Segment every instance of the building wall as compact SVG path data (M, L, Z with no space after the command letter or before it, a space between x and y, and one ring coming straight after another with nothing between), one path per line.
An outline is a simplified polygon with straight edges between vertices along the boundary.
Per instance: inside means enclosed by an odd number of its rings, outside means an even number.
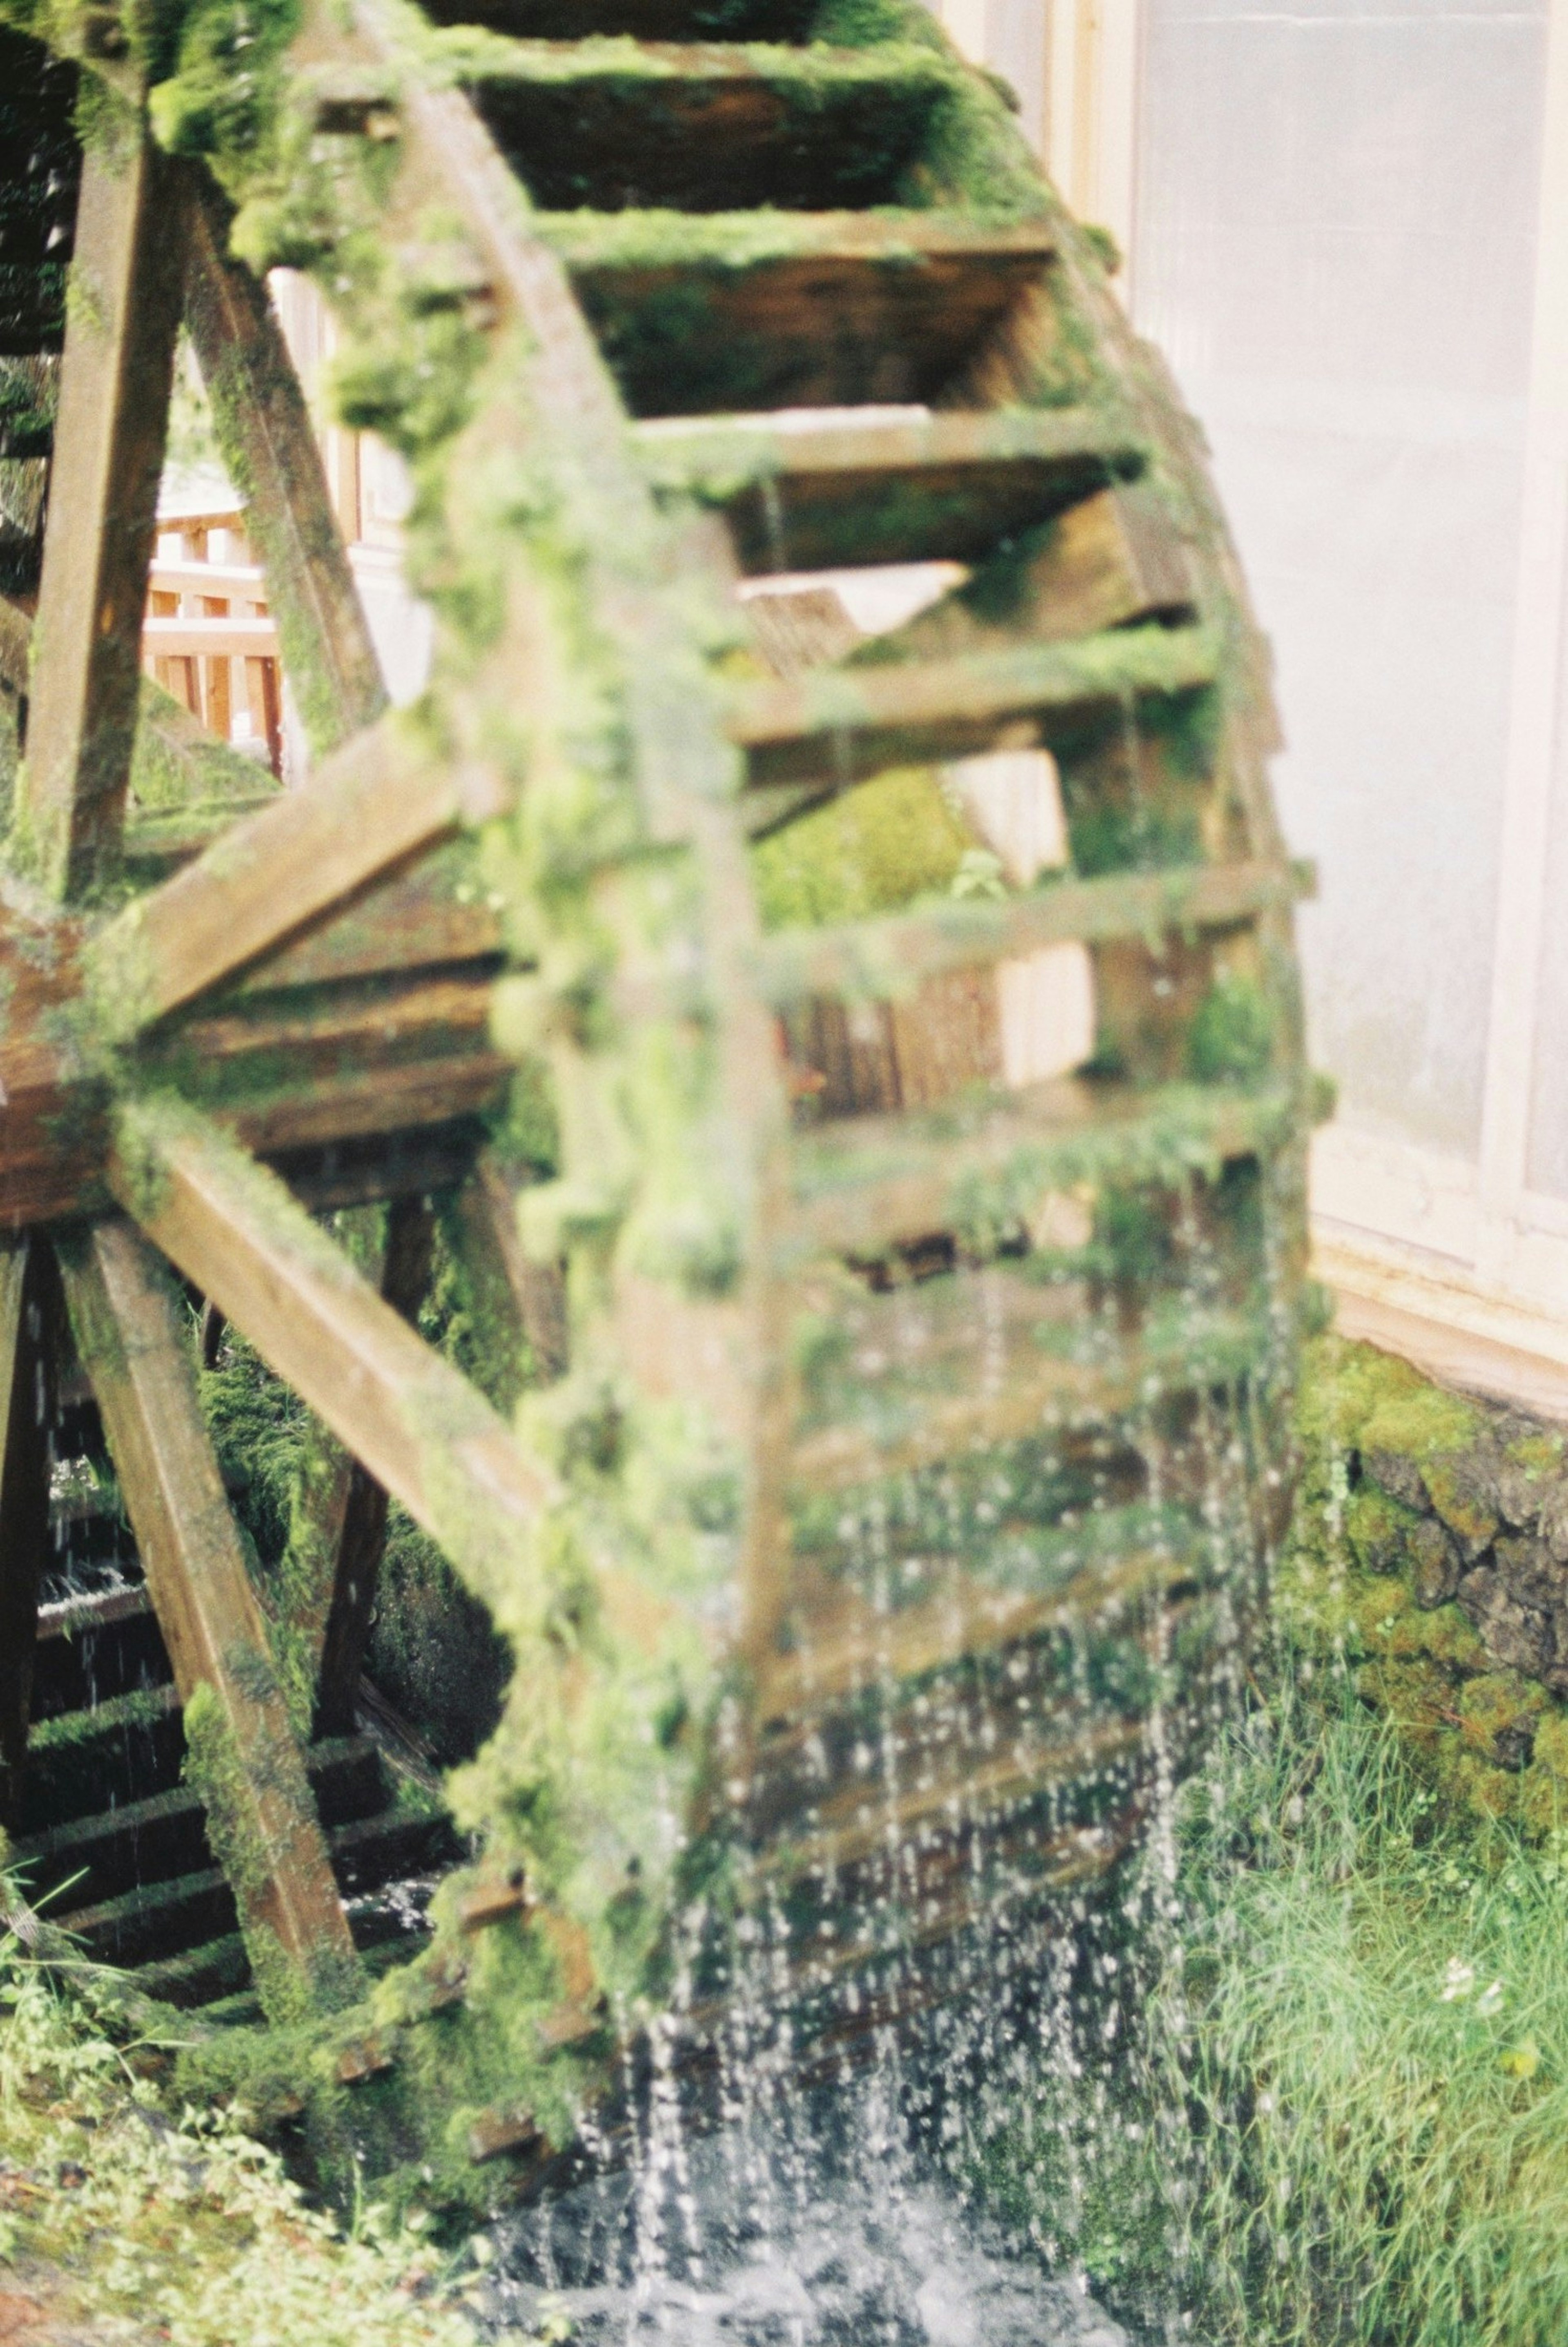
M1349 1326L1401 1330L1405 1349L1482 1362L1491 1385L1568 1400L1568 732L1563 722L1568 525L1568 0L1039 0L1022 112L1069 201L1117 234L1133 320L1160 343L1210 438L1221 490L1275 654L1286 748L1275 772L1291 844L1317 859L1322 890L1301 924L1314 1054L1340 1085L1340 1112L1316 1146L1314 1203L1320 1256ZM1006 72L1000 0L947 0L943 12L960 44Z

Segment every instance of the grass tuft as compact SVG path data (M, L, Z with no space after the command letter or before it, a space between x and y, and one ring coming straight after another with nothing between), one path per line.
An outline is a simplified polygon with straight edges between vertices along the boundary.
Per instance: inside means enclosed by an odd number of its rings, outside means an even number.
M1262 1701L1231 1732L1180 1809L1177 1891L1167 1926L1141 1953L1142 1983L1121 1990L1122 2009L1141 2005L1132 2050L1096 2058L1088 2043L1105 2027L1103 1998L1086 2028L1081 2076L1053 2104L1046 2089L1024 2127L1015 2116L972 2160L980 2194L1159 2335L1174 2313L1222 2347L1558 2347L1568 2326L1568 1839L1530 1845L1506 1827L1459 1822L1403 1748L1392 1722L1371 1716L1343 1670L1314 1674L1286 1657Z

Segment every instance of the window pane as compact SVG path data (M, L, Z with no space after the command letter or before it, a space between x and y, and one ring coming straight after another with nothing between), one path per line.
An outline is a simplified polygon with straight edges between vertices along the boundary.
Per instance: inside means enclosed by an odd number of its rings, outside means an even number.
M1134 294L1138 323L1163 345L1211 437L1222 491L1276 662L1288 751L1275 770L1292 846L1319 858L1324 901L1303 917L1313 1048L1359 1125L1473 1156L1479 1137L1508 715L1545 45L1544 6L1472 0L1299 0L1290 8L1246 0L1148 0Z

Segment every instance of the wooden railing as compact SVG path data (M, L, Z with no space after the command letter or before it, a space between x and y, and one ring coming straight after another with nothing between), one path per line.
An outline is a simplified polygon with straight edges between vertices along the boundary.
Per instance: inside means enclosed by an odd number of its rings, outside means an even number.
M266 763L281 779L282 767L281 681L276 626L270 613L262 569L253 560L245 534L243 508L238 505L160 518L157 554L151 566L142 641L142 667L218 738L240 747L264 748Z

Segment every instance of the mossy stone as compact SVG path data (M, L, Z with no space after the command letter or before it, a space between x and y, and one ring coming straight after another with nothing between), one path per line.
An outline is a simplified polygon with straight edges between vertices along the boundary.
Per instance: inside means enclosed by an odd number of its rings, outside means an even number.
M1532 1758L1537 1726L1548 1701L1541 1686L1514 1671L1505 1671L1478 1676L1467 1684L1459 1696L1458 1710L1465 1742L1494 1766L1518 1772Z
M1412 1511L1375 1485L1365 1482L1350 1500L1345 1517L1345 1533L1352 1551L1366 1572L1381 1576L1398 1572L1406 1561L1412 1534L1420 1527L1421 1521Z

